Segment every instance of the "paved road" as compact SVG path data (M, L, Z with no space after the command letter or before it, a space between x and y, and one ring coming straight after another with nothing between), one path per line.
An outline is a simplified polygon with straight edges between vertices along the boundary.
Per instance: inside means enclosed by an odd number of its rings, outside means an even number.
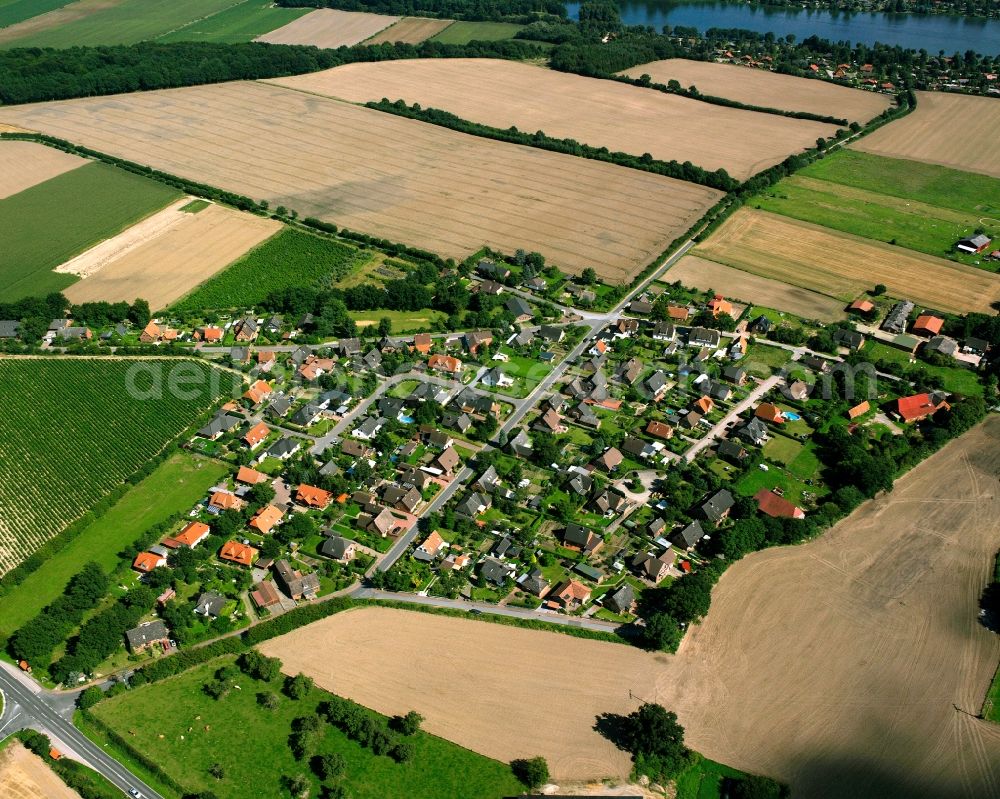
M126 794L130 788L137 788L145 798L164 799L159 794L110 756L73 726L72 719L76 693L50 692L40 688L31 678L7 663L0 663L0 691L4 693L5 702L3 714L0 718L0 738L21 729L31 728L49 735L54 745L67 755L84 763L102 775Z
M453 600L448 598L382 591L368 588L360 588L351 593L355 597L365 599L389 600L429 606L449 608L465 611L477 610L485 613L525 619L538 620L570 627L575 627L604 632L612 632L621 625L597 619L566 616L556 612L496 605L491 603L462 600Z

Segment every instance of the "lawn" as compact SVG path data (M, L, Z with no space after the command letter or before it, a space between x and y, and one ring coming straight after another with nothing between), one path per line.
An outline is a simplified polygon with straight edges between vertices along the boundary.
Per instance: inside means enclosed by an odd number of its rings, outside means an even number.
M811 493L815 495L819 495L827 493L826 489L821 486L809 486L782 469L772 466L767 472L755 468L736 483L736 491L743 496L752 496L763 488L770 490L776 487L783 489L785 498L795 503L801 503L803 493Z
M694 764L677 777L676 783L677 787L676 799L718 799L721 795L721 787L722 779L726 777L739 777L744 773L735 769L708 759L699 755Z
M0 385L4 386L4 411L0 416L0 508L4 508L0 536L0 572L9 570L139 471L153 456L202 416L217 399L229 392L232 376L200 362L180 359L128 360L39 359L35 360L0 360Z
M271 0L244 0L236 5L206 17L194 21L177 30L158 37L157 42L204 41L231 44L251 41L255 38L285 25L310 12L312 8L282 8L275 6Z
M927 374L942 378L944 390L969 396L983 396L983 387L976 372L970 369L959 367L935 366L918 359L915 364L911 364L909 353L875 341L867 341L861 352L865 358L874 361L882 360L901 365L907 369L918 368L925 370Z
M525 26L510 23L492 22L468 22L456 21L430 40L447 44L466 44L472 41L493 41L511 39Z
M294 717L315 716L316 706L330 695L316 688L297 702L282 695L275 710L262 709L256 700L259 692L279 692L280 684L263 683L241 675L237 681L240 688L215 701L200 690L218 668L232 661L224 658L167 680L148 685L100 703L92 711L97 718L128 738L129 744L158 764L189 792L211 791L221 799L249 799L287 795L282 786L282 776L301 774L311 781L310 795L317 797L319 784L306 763L294 760L287 743ZM421 731L411 738L416 750L412 763L398 764L386 756L376 756L334 728L324 724L316 749L317 753L339 753L347 763L342 781L352 799L407 799L411 797L460 797L492 799L521 792L520 787L506 766ZM216 780L207 771L215 763L221 764L225 777ZM150 713L150 707L169 708L169 713Z
M746 356L736 364L754 376L766 378L778 373L784 368L792 363L791 357L792 353L782 348L759 344L750 344Z
M895 240L900 246L938 256L948 256L967 263L979 259L973 256L959 256L952 250L955 241L982 226L991 228L990 220L1000 219L1000 179L919 162L878 156L850 150L839 150L834 154L816 162L783 181L758 201L761 208L842 231L881 241Z
M93 11L56 27L35 31L4 43L3 47L62 47L125 44L152 39L178 29L192 22L239 4L240 0L172 0L158 3L147 0L120 0L120 2L104 4Z
M0 5L0 28L15 24L70 4L73 0L4 0Z
M0 254L0 302L63 290L77 280L76 276L50 271L65 261L105 239L115 235L182 196L176 189L140 176L97 162L77 168L0 201Z
M368 258L349 245L291 228L286 228L266 241L211 278L175 304L173 311L180 313L195 313L210 309L243 309L262 303L273 292L291 288L324 288L355 268L358 258Z
M149 530L175 514L184 512L193 505L228 471L226 465L180 452L168 459L148 477L132 488L103 516L88 526L64 548L50 558L19 585L0 596L0 638L4 638L61 593L68 580L88 561L95 561L108 571L113 571L120 563L119 553Z
M388 318L392 324L392 334L396 335L414 332L427 332L437 323L446 318L446 314L441 311L425 309L416 311L375 310L367 311L349 311L349 315L362 327L377 325L381 319Z
M770 460L781 464L787 466L799 455L803 448L803 444L792 439L782 436L773 436L765 445L763 449L764 455Z

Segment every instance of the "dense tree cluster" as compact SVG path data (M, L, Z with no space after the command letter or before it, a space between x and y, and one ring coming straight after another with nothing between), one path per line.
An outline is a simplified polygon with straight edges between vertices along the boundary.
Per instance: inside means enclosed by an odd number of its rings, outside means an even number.
M684 745L684 728L679 724L676 714L657 704L646 703L629 715L605 714L599 717L596 729L620 748L631 753L636 772L660 783L675 778L691 764L694 754Z
M67 636L82 619L85 612L93 608L107 595L110 585L108 577L97 564L90 562L69 581L63 594L13 633L8 642L8 649L15 658L24 660L33 665L47 666L56 647L65 641Z
M365 708L349 700L334 696L318 705L317 713L329 723L340 730L351 739L368 748L376 755L386 755L399 762L407 762L413 758L414 746L405 736L397 734L380 718Z
M117 799L123 794L109 782L101 778L93 771L80 763L68 758L52 758L52 741L48 736L30 729L19 731L17 736L27 749L43 760L56 773L63 783L83 799Z

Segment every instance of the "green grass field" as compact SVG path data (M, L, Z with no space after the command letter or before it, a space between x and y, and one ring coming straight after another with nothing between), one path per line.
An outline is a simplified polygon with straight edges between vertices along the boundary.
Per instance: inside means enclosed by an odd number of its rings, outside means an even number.
M89 525L65 547L17 586L0 596L0 639L5 638L61 593L69 579L78 571L83 563L94 560L110 573L121 563L119 553L149 530L175 514L183 512L195 504L228 470L223 463L180 452L169 458L149 476L132 488L104 515Z
M700 756L694 764L678 776L676 782L677 788L676 799L718 799L721 795L722 779L726 777L737 777L742 776L743 772Z
M448 44L466 44L471 41L477 40L484 41L493 41L509 39L513 38L524 26L512 23L490 22L471 22L457 21L430 39L430 40Z
M66 48L74 46L129 44L156 38L177 30L191 23L238 4L241 0L171 0L167 2L151 2L147 0L123 0L96 7L93 12L54 28L36 31L6 42L2 46L6 48L21 47L43 47Z
M389 318L392 323L392 334L395 335L416 332L429 332L433 324L446 318L446 313L428 308L416 311L373 310L369 311L348 311L349 315L362 327L377 325L382 318Z
M983 717L990 721L1000 724L1000 668L998 668L983 705Z
M847 151L839 151L787 178L754 202L755 207L812 223L933 255L973 263L980 258L954 253L955 241L983 227L989 230L1000 230L1000 180L937 166Z
M326 287L340 279L358 266L359 259L367 259L371 253L361 253L351 246L291 228L285 228L197 288L190 294L176 303L173 309L180 313L196 312L211 309L247 308L263 302L271 292L294 287Z
M803 444L787 437L776 435L769 440L763 447L763 453L769 460L780 463L787 466L799 455L803 448Z
M96 161L77 168L0 201L0 218L5 222L0 228L0 302L62 290L76 281L75 277L50 271L63 262L105 239L111 237L182 196L180 192L165 185Z
M329 695L316 688L305 699L294 701L282 695L276 710L265 710L257 704L257 693L280 691L280 684L264 683L241 675L237 681L240 687L216 702L200 690L218 668L232 660L223 658L164 681L142 687L98 704L91 712L128 740L129 744L155 762L189 792L211 791L221 799L252 799L285 796L281 776L304 775L311 781L310 797L319 795L318 780L312 775L307 761L295 761L287 745L293 718L315 715L317 704ZM507 766L420 731L412 738L416 752L411 763L397 764L387 756L376 756L325 723L316 749L317 753L338 752L347 762L342 782L352 799L409 799L413 797L447 797L451 799L497 799L522 792ZM221 765L225 776L218 780L207 773L215 762ZM150 712L150 708L169 708L169 712Z
M902 365L908 368L923 368L928 374L941 377L945 391L958 393L968 396L982 396L984 390L977 373L970 369L960 367L934 366L918 358L915 364L910 364L910 358L909 353L876 341L867 341L862 351L865 357L874 360L883 360Z
M195 21L179 29L158 37L157 42L204 41L232 44L251 41L257 37L283 26L310 12L312 8L278 8L269 0L243 0L243 2L212 15Z
M0 528L0 571L7 571L78 517L144 465L155 454L202 415L216 399L231 390L231 375L200 362L185 359L133 360L39 359L0 360L0 383L4 388L4 408L0 418L0 504L3 509L3 524Z
M0 0L0 27L6 27L57 9L70 4L73 0Z

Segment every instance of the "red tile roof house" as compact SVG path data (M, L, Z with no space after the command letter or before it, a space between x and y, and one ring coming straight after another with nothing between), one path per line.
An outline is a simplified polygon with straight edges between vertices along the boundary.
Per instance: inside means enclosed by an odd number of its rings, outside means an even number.
M762 488L753 496L758 504L759 511L771 517L780 518L805 519L805 513L802 509L770 490Z
M778 424L783 423L785 419L781 410L777 406L770 403L762 403L755 409L755 417L770 422Z
M575 610L587 603L590 599L591 595L591 589L584 584L571 579L558 586L549 596L551 601L553 600L566 610L571 611Z
M943 319L930 315L925 314L918 317L914 323L912 328L912 332L919 335L932 336L938 335L944 323Z
M168 560L164 557L150 552L141 552L135 558L132 568L142 573L149 573L155 568L166 566Z
M183 547L194 548L211 534L209 526L201 522L196 521L190 523L177 535L164 540L164 545L173 548L178 548Z
M296 495L296 501L311 508L325 509L330 503L333 495L329 492L319 488L305 484L299 484Z
M925 393L897 399L897 413L905 423L911 423L931 417L940 409L949 410L950 406L943 398Z

